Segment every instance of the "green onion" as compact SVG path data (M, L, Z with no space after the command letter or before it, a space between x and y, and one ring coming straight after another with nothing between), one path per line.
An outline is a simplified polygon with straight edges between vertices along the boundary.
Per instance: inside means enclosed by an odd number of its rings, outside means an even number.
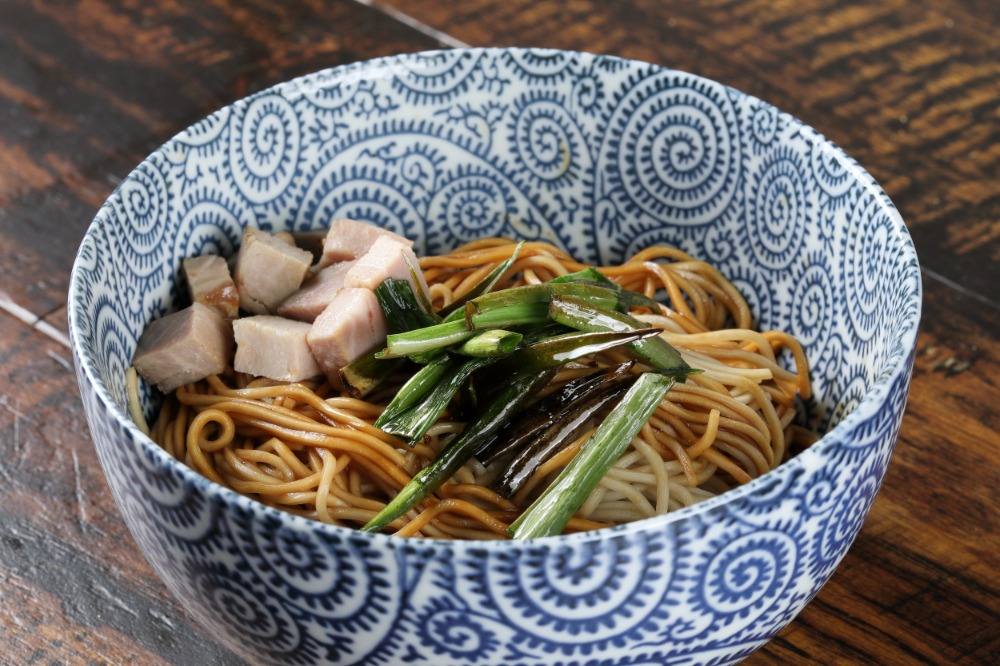
M435 322L440 320L439 316L435 314L429 297L422 287L423 283L421 279L421 275L419 266L413 264L406 252L402 252L403 258L407 266L412 282L413 290L424 312Z
M548 281L551 284L578 282L587 282L609 286L613 285L617 286L615 283L594 267L588 267L579 271L559 276Z
M501 360L495 368L496 376L504 376L518 372L523 367L532 367L542 369L555 367L585 356L597 354L619 346L626 345L658 335L661 330L654 328L625 331L573 332L553 336L522 347L513 354Z
M642 374L619 404L557 478L529 508L507 530L514 539L535 538L560 534L566 525L614 463L618 460L661 402L674 382L674 378L656 373Z
M581 331L624 331L642 328L643 324L629 315L604 308L597 307L579 298L558 296L554 298L550 305L549 315L554 321ZM631 346L636 356L659 372L683 377L695 371L687 364L676 350L659 335L636 343Z
M468 301L465 307L467 315L493 309L529 303L540 303L547 304L551 301L552 291L551 286L544 283L520 286L489 293Z
M523 334L502 329L492 329L479 334L456 347L454 351L459 354L475 357L489 357L504 356L513 352L523 339Z
M493 328L507 327L544 322L548 317L549 302L526 302L496 307L484 310L475 310L471 302L466 304L465 319L465 326L472 330L481 330Z
M542 399L536 402L518 416L517 420L506 425L496 442L476 452L477 459L487 468L499 459L522 449L547 429L567 416L576 404L585 399L591 394L615 383L633 367L634 360L608 369L599 369L589 374L568 382Z
M589 421L608 406L618 402L639 377L635 375L630 375L624 379L614 382L573 403L572 408L561 414L559 419L542 432L523 448L506 464L491 485L501 496L512 498L540 467L566 446L573 442L588 425Z
M385 508L362 529L376 532L406 512L438 488L475 454L500 427L550 381L557 367L582 356L593 354L658 333L658 328L638 331L585 333L577 332L555 336L520 348L501 362L502 368L496 375L509 378L495 387L490 396L485 399L485 406L457 437L447 444L434 460L416 475ZM495 359L470 359L465 366L476 364L483 368ZM453 396L459 385L454 385L456 374L446 376L440 384L448 382L454 387ZM406 413L392 421L400 421Z
M412 407L432 391L451 366L451 359L446 355L442 355L420 368L397 392L375 422L375 426L381 428L388 422ZM380 363L386 365L393 365L393 360L375 360L375 363Z
M464 341L476 335L476 332L468 329L464 320L457 320L434 325L419 329L387 336L386 348L376 354L376 358L383 359L398 358L417 354L450 346Z
M397 359L381 360L376 357L378 347L339 370L339 375L344 388L354 397L360 399L367 395L383 382L387 378L402 367L404 359Z
M390 332L399 333L427 327L439 323L438 319L422 310L414 293L412 286L408 280L388 278L375 288L374 292L386 318Z
M453 312L461 310L467 302L491 291L515 262L524 243L522 240L517 245L509 258L498 265L491 271L478 283L464 295L441 309L438 313L441 317L446 317Z
M440 372L433 384L425 385L427 390L416 399L406 398L400 400L400 404L409 403L409 407L402 411L398 411L388 419L381 419L379 427L384 431L405 440L411 446L423 439L427 432L447 409L452 399L472 374L477 370L495 361L495 358L475 358L460 360L444 355L423 367L428 368L435 367L434 373ZM414 387L414 393L419 393L422 387Z
M471 423L438 454L432 462L417 473L413 478L382 511L363 527L363 531L379 531L404 514L436 490L462 467L471 457L478 446L487 439L543 387L551 380L555 373L554 369L540 371L530 368L513 376L505 383L499 392Z
M572 297L579 298L595 306L627 313L633 305L648 305L646 296L622 289L614 283L604 284L577 282L549 282L507 289L484 295L465 303L465 317L469 329L483 329L501 325L510 326L540 321L549 314L546 306L556 297ZM635 302L644 299L642 303Z
M549 280L549 284L572 283L585 284L612 289L621 294L622 303L623 307L617 308L622 312L629 312L632 307L644 307L658 313L663 311L661 304L642 293L626 290L595 268L589 267L580 271L557 277Z

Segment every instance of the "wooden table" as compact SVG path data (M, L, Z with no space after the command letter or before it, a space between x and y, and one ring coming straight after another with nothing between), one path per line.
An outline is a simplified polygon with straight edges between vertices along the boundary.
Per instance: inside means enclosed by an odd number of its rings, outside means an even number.
M996 0L717 0L705 2L504 0L324 2L320 0L256 1L4 0L0 4L0 620L0 663L241 664L194 624L153 574L126 530L100 471L79 402L66 333L65 300L72 256L93 214L125 174L162 141L208 112L255 90L306 72L370 57L446 46L514 44L588 50L646 60L705 75L761 97L819 129L861 162L882 183L906 219L920 253L926 299L912 390L898 448L880 496L856 543L830 583L790 626L749 660L748 664L1000 664L1000 524L996 494L1000 479L1000 8Z

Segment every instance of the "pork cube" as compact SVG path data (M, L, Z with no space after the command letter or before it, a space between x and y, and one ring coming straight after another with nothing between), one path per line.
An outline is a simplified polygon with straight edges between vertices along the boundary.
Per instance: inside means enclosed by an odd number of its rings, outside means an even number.
M267 232L248 227L244 232L243 242L239 252L234 275L240 298L240 307L253 314L272 314L279 304L300 287L310 267L312 256L309 252L302 250Z
M231 325L214 310L200 303L195 303L188 307L154 321L146 327L139 341L133 360L137 372L149 383L155 385L164 393L168 393L183 385L200 380L210 375L222 373L228 366L232 352L233 334Z
M274 316L261 315L241 318L232 323L237 346L234 362L234 370L255 376L290 382L298 381L322 374L305 339L311 328L310 324Z
M389 238L410 247L413 242L388 230L368 224L344 218L333 221L326 236L324 243L323 255L319 264L324 267L336 262L356 259L364 255L380 237Z
M353 265L354 261L343 261L338 264L334 264L323 269L318 273L304 282L302 288L287 298L278 307L278 315L302 321L314 322L319 315L323 312L344 285L344 278Z
M387 333L387 325L381 308L373 292L366 288L342 288L327 308L317 317L306 339L316 360L331 383L339 383L339 369L362 356L374 348L383 344Z
M407 279L415 290L420 289L427 293L428 288L417 262L417 258L410 247L387 237L383 237L376 240L369 251L356 262L347 273L344 280L345 286L367 288L373 290L388 278ZM415 268L417 283L412 279L407 261Z
M225 259L215 254L183 259L183 270L186 276L188 289L192 302L200 303L215 310L222 318L231 319L237 318L239 305L239 295Z
M279 315L306 322L313 322L333 300L337 293L344 285L344 278L355 262L349 261L334 264L323 269L313 277L307 280L301 288L282 302L277 311Z

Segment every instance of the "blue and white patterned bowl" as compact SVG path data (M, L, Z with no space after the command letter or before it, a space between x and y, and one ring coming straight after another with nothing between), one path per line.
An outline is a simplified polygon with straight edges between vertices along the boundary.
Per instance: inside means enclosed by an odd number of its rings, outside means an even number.
M282 663L563 664L726 664L750 654L790 621L826 582L852 542L881 484L902 418L915 347L921 290L916 254L898 212L868 174L821 135L763 102L709 80L647 64L569 52L503 49L450 51L400 56L332 69L283 84L222 109L174 138L131 173L101 209L83 242L73 271L69 302L71 334L83 400L102 466L127 524L155 570L195 617L235 650L253 661ZM726 495L673 514L603 531L524 542L442 542L363 534L286 515L216 486L175 461L132 426L126 413L123 378L143 327L171 307L180 259L209 251L232 252L245 225L296 231L320 226L341 215L371 221L416 239L418 251L435 252L486 234L548 239L588 262L614 262L654 241L672 243L716 265L746 291L761 326L787 329L801 339L812 362L817 399L810 407L814 423L829 432L819 443L780 468ZM145 409L152 416L157 399L147 391Z

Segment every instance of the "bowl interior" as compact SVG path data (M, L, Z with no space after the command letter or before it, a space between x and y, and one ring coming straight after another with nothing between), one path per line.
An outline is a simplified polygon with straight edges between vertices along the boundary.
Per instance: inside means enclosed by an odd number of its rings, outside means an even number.
M320 228L339 216L368 221L414 238L419 252L438 252L489 234L553 241L581 260L597 264L616 262L650 243L670 243L720 268L745 294L761 329L785 329L806 345L817 397L806 406L810 425L827 431L863 402L873 387L903 372L919 319L919 273L911 241L896 210L866 172L819 134L762 101L697 76L637 62L568 52L503 49L446 51L401 56L318 72L239 101L184 131L144 161L115 191L86 235L73 272L70 300L72 338L81 364L108 408L125 421L123 378L144 325L170 310L176 294L176 277L182 258L209 252L231 254L247 225L273 230ZM155 393L144 387L144 406L150 417L158 406Z

